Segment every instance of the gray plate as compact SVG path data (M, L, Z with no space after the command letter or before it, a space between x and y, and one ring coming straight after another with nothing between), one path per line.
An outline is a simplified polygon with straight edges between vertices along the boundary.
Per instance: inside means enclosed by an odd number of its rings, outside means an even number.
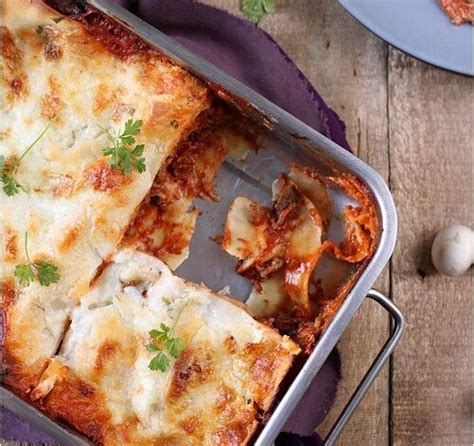
M363 25L387 42L409 54L434 65L463 74L474 76L473 57L473 25L465 24L458 26L453 25L439 5L439 0L339 0L340 4Z

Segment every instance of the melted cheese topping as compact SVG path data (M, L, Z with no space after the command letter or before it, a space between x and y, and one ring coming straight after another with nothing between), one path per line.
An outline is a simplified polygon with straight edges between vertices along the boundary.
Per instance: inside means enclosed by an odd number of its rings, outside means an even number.
M130 250L123 250L116 255L112 264L106 268L89 293L82 298L80 307L74 310L71 325L58 356L51 363L33 394L33 398L40 398L48 412L65 419L98 441L106 444L235 445L245 444L256 426L259 414L268 409L283 377L299 350L293 342L254 320L242 307L202 287L189 284L174 276L164 264L156 258ZM159 328L161 322L174 329L174 334L185 342L185 350L166 372L153 371L147 366L155 354L147 350L146 346L151 340L147 332ZM83 403L73 396L76 380L91 388L89 419L76 412L76 405ZM69 408L63 413L61 406L65 391L69 396ZM99 413L108 419L105 424L90 423ZM61 394L54 389L58 384Z
M36 0L4 0L3 4L2 49L2 99L0 123L0 152L7 160L20 156L27 146L50 124L50 128L23 160L14 177L29 188L29 193L22 192L10 197L0 190L0 240L4 248L0 274L3 283L12 283L15 265L26 262L22 241L28 232L30 254L34 261L44 257L59 267L60 281L47 287L34 283L25 288L16 287L14 303L8 306L4 350L5 382L23 392L27 392L31 382L25 375L37 376L59 344L70 309L87 289L99 266L113 254L138 206L148 191L160 167L192 125L200 112L210 105L207 90L199 81L154 51L137 51L122 58L110 51L78 22L65 18L58 23L52 20L59 14ZM101 151L109 143L101 127L117 135L129 118L143 120L142 130L137 137L137 143L145 145L146 173L126 175L111 169Z

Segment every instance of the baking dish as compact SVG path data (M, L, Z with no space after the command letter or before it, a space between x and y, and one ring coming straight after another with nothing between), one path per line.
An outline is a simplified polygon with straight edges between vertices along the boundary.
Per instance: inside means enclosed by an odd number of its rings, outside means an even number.
M334 171L351 173L359 179L371 193L376 203L381 230L376 252L307 360L274 409L272 414L255 439L257 445L271 444L291 412L341 335L344 329L367 294L383 305L392 315L395 321L394 331L326 440L327 445L333 442L399 339L404 326L403 317L393 304L377 292L369 292L371 286L392 253L396 235L396 215L389 191L381 178L368 166L304 124L208 63L181 47L157 30L111 2L92 0L90 4L125 25L157 49L204 80L224 99L229 101L263 125L265 132L262 150L248 155L244 162L230 160L226 161L217 179L217 191L220 197L219 204L199 202L198 206L203 211L191 245L191 256L177 271L178 275L196 282L203 282L212 289L220 289L228 285L234 296L243 300L249 292L248 284L234 273L234 261L224 254L210 238L219 232L231 200L238 195L246 195L266 204L270 199L271 181L292 163L307 166L326 174ZM61 428L2 388L3 404L22 416L35 422L55 436L68 444L84 444L80 437ZM342 194L337 194L333 196L336 208L342 209L349 199Z

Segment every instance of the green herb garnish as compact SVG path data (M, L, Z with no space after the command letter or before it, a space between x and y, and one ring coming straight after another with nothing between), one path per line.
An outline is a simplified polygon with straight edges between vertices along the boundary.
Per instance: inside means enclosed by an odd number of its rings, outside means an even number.
M65 17L57 16L59 17L54 17L50 19L53 21L57 24L61 22L64 18Z
M159 330L154 329L149 332L149 336L154 340L146 346L150 352L157 353L150 362L148 367L152 370L157 371L166 372L171 364L172 358L176 359L181 355L185 348L184 342L181 338L175 337L174 338L173 329L161 322Z
M29 255L27 243L28 243L28 236L25 232L24 248L28 263L16 265L14 274L18 279L21 286L27 286L36 279L43 286L48 286L52 283L56 283L59 281L60 277L57 266L45 260L41 260L37 262L32 261Z
M170 298L166 296L162 296L161 299L161 301L167 305L170 305L171 304L171 300Z
M245 16L251 21L256 24L258 24L266 13L275 13L276 8L275 5L275 0L243 0L242 2L241 9Z
M2 155L0 155L0 179L3 185L3 191L9 196L15 195L21 191L28 192L28 188L16 180L15 175L17 169L23 159L27 154L44 135L52 124L52 120L35 140L28 146L19 158L14 157L8 160Z
M131 146L135 144L135 137L141 130L142 120L135 120L129 119L125 124L124 130L118 136L114 136L106 129L101 127L108 137L112 145L105 147L102 151L103 155L111 157L109 163L112 168L121 171L127 175L134 169L139 173L143 173L146 169L145 158L142 157L145 145L141 144L136 145L132 150Z

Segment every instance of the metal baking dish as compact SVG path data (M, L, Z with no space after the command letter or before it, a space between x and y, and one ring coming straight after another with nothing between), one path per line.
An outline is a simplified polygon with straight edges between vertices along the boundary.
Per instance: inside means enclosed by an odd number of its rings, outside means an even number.
M210 240L210 236L222 233L222 225L225 220L229 204L237 195L245 195L267 205L271 200L271 183L280 172L286 171L292 162L328 173L334 170L350 172L361 180L373 195L378 209L381 231L376 252L317 343L313 351L274 409L271 415L255 439L255 446L270 446L317 373L340 338L344 330L365 298L374 299L389 312L393 320L393 331L325 440L326 445L333 444L395 347L404 329L404 318L396 306L386 297L371 288L392 254L397 233L397 218L392 197L384 181L373 169L353 155L216 67L192 53L153 27L109 0L88 0L90 4L107 15L114 18L140 36L152 46L223 93L247 114L254 115L264 128L263 149L249 154L244 161L229 159L224 162L216 181L216 188L221 201L217 204L198 200L196 205L203 211L191 243L190 258L178 268L177 274L187 279L204 283L216 291L229 284L233 296L244 301L250 290L248 282L235 273L235 261ZM63 444L84 445L90 442L68 428L55 422L5 389L1 387L2 405L44 430ZM335 208L341 210L348 200L342 193L332 192ZM336 218L329 229L335 239L342 236L342 222Z

